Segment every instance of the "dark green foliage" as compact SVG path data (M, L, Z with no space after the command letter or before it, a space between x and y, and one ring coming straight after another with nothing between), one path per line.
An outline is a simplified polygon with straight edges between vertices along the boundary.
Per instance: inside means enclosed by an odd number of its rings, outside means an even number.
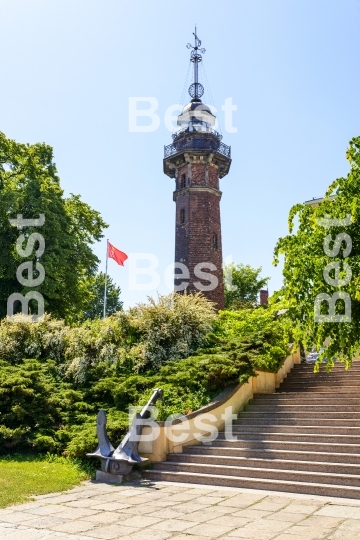
M0 416L1 420L0 431L0 448L7 450L13 449L34 448L39 451L56 450L57 445L53 437L55 431L59 429L61 424L60 405L60 400L57 394L54 377L56 373L54 362L49 361L42 364L35 360L26 360L16 367L3 362L0 363Z
M58 452L71 457L82 457L96 447L96 414L100 408L106 409L108 417L108 432L113 443L118 444L128 428L128 407L145 404L155 388L160 387L164 392L163 402L158 402L159 420L165 420L170 414L190 412L208 403L225 388L246 381L258 369L276 371L288 353L288 333L282 321L275 318L270 308L222 312L216 317L209 310L204 314L202 332L198 331L198 343L196 353L189 356L190 346L186 358L174 358L163 361L157 368L152 361L139 370L139 349L155 351L157 345L161 353L155 358L161 358L164 349L175 351L178 343L184 343L184 335L176 330L181 324L185 302L189 305L192 297L187 297L179 309L170 303L162 302L158 309L154 304L142 311L120 312L103 321L98 319L73 328L65 326L63 322L46 317L43 322L33 323L21 316L13 322L2 320L0 326L0 403L0 451ZM200 300L195 297L193 309L187 317L187 324L195 324L201 316ZM161 334L158 338L154 329L161 333L163 327L167 336L166 348ZM26 358L30 355L36 355L37 360ZM171 341L169 328L175 333Z

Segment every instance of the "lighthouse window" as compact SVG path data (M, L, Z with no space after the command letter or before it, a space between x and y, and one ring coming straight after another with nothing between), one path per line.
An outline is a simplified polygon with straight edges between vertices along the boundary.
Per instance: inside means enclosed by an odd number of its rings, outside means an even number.
M217 234L213 234L213 248L214 250L218 250L218 241Z
M180 211L180 223L183 224L185 223L185 211L186 210L182 209Z
M181 178L181 189L182 189L186 187L186 176L184 173Z

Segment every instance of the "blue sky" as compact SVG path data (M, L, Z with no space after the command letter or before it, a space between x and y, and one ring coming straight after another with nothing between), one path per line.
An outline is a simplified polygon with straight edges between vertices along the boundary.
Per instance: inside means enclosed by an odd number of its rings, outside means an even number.
M166 109L180 100L189 63L189 53L185 44L191 40L195 22L206 51L204 62L225 143L231 145L233 162L229 175L222 180L223 197L221 203L224 257L232 256L233 261L263 267L263 274L271 277L270 292L281 286L281 269L272 267L273 248L279 236L286 234L288 211L293 204L322 195L332 180L348 172L345 152L349 139L360 134L360 73L359 64L360 2L356 0L228 0L221 1L205 0L174 2L139 0L128 2L116 0L0 0L0 131L20 142L44 141L54 147L55 159L65 193L80 193L83 199L100 212L110 226L106 235L115 246L128 253L153 253L159 259L160 293L168 292L162 275L174 257L174 224L173 181L162 173L163 145L171 143L171 135L162 120ZM129 133L128 97L154 97L159 101L160 128L151 133ZM129 265L123 268L109 261L109 273L121 287L126 307L146 298L146 291L129 291ZM221 106L229 96L237 106L233 119L238 133L225 133ZM104 270L106 240L94 247Z

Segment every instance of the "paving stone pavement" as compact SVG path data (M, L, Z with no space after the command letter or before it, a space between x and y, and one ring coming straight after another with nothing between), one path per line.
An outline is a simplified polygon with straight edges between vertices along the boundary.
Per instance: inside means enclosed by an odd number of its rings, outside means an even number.
M30 502L0 510L0 539L9 540L115 540L235 540L239 539L246 540L353 540L360 539L360 500L341 499L251 490L159 482L135 482L119 486L90 482L86 482L68 492L39 496Z

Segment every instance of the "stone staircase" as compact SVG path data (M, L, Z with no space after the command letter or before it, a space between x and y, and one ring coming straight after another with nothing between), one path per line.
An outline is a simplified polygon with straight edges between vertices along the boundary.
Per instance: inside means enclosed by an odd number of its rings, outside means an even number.
M318 374L313 373L313 367L309 365L296 365L275 394L257 394L233 424L233 435L237 437L237 441L226 441L224 433L220 433L214 442L184 447L182 454L168 454L166 462L154 463L153 469L143 473L146 478L154 480L196 483L330 496L360 498L360 362L354 362L353 367L346 372L343 364L337 364L329 375L323 366Z

